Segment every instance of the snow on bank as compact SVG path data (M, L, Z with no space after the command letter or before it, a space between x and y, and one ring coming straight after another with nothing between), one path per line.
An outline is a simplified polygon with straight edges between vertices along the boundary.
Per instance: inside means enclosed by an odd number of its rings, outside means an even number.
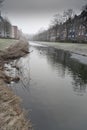
M72 56L70 57L73 58L79 61L80 63L87 64L87 44L83 44L73 43L64 43L50 42L37 42L38 44L47 45L49 47L53 47L54 48L63 50L71 52Z
M78 60L79 62L87 65L87 57L85 56L72 53L71 59L72 58Z

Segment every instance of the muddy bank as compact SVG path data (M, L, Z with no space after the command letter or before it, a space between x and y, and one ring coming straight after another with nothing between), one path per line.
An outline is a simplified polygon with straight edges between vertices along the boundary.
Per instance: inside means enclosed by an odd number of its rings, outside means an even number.
M10 46L10 47L3 51L1 49L0 54L0 130L31 130L31 124L30 122L26 120L24 111L20 108L20 102L21 100L8 88L6 83L9 83L13 81L16 82L14 81L19 81L20 79L20 77L11 77L7 75L6 74L4 70L5 70L5 64L9 64L8 63L17 59L21 57L27 55L25 54L29 53L29 45L27 41L23 40L15 44ZM16 67L15 64L14 67Z

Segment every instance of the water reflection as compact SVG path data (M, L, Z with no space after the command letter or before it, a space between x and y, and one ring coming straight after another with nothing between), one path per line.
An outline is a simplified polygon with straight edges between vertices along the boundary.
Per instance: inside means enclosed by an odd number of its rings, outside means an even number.
M84 95L82 94L86 92L87 82L87 65L80 63L78 63L80 62L76 60L71 58L71 54L69 52L61 50L56 49L51 47L49 49L48 47L34 46L38 51L38 55L39 54L41 58L44 57L46 57L49 65L54 69L56 69L57 72L58 70L58 75L59 73L62 78L65 77L66 72L67 70L67 73L71 76L73 80L72 83L73 87L73 91L76 92L77 95L82 95L80 96Z
M15 92L17 95L21 97L23 101L22 104L23 108L27 109L28 111L33 110L27 114L30 120L31 119L32 121L34 130L86 130L87 128L87 121L86 123L87 117L87 95L86 91L87 83L87 66L83 64L82 64L75 60L71 58L71 54L70 53L55 49L51 47L50 48L42 46L35 45L30 47L30 53L32 50L34 51L27 56L19 60L17 64L20 67L19 74L21 77L21 79L19 83L13 84L12 88ZM79 96L76 95L81 95Z

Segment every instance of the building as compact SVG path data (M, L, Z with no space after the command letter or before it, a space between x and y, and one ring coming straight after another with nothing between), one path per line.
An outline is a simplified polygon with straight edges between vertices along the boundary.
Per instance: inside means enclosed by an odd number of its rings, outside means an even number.
M8 38L19 39L22 35L22 31L18 29L18 27L16 26L12 26L9 20L7 20L9 19L5 17L4 19L1 15L1 11L0 13L0 38Z
M0 14L0 37L4 37L5 33L4 24L4 20L2 16Z
M82 11L80 15L75 15L74 18L70 18L63 23L56 25L56 24L52 26L50 26L48 30L47 29L46 34L44 30L42 33L38 33L35 37L34 35L34 40L47 41L45 40L50 41L54 41L55 43L55 41L70 42L78 42L78 43L80 42L85 43L83 42L87 43L87 7L86 5L86 9Z
M12 26L12 36L10 36L14 39L19 39L19 31L17 26Z

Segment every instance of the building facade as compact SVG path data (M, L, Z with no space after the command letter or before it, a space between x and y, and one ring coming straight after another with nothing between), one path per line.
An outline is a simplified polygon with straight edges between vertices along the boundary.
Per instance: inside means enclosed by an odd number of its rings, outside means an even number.
M71 19L72 18L70 18L63 23L58 25L58 26L55 25L51 27L48 29L46 34L44 38L44 33L45 33L44 31L38 34L37 35L37 39L40 40L41 40L41 36L44 42L45 41L60 41L65 42L63 41L68 42L68 41L71 42L79 42L77 43L82 42L86 42L87 44L87 10L83 10L85 11L82 11L80 15L77 16L76 14L75 17ZM47 34L47 38L46 36Z

